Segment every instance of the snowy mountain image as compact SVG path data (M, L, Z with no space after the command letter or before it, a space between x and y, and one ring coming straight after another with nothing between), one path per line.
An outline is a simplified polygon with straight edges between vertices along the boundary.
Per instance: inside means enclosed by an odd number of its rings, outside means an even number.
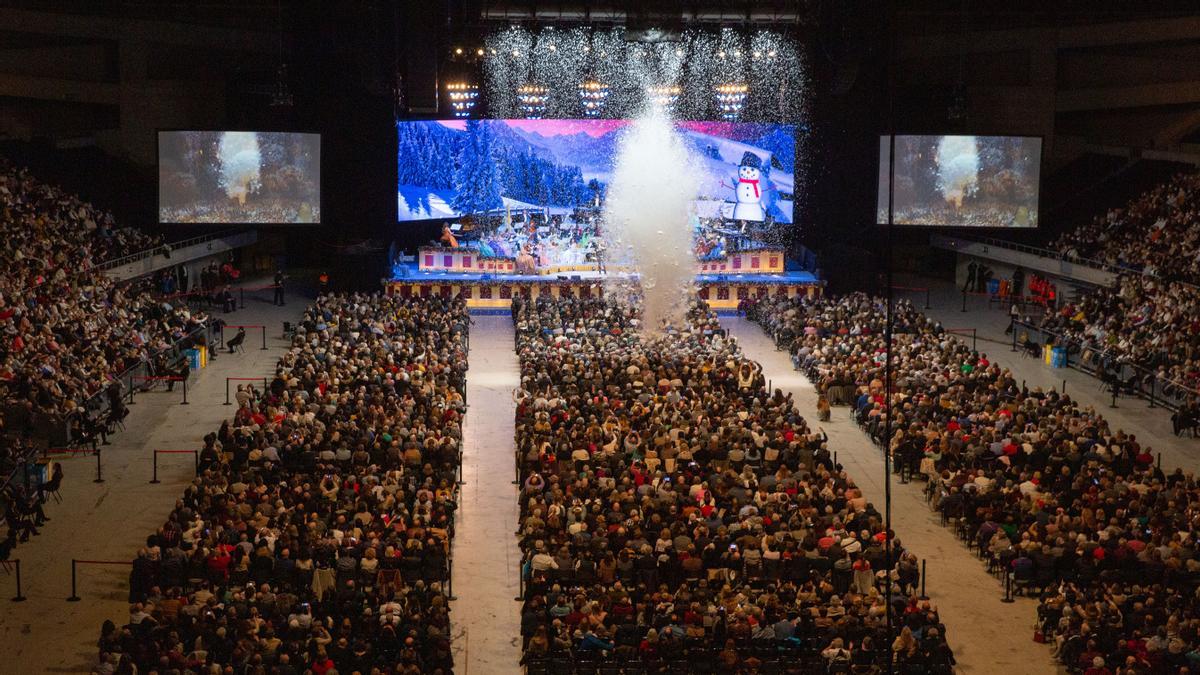
M619 137L629 120L457 120L397 122L398 220L455 218L470 213L499 212L506 204L568 209L594 206L604 195L611 176ZM762 165L763 206L767 214L782 223L792 223L794 150L794 129L791 125L715 122L683 122L678 124L705 176L697 200L697 213L709 217L730 214L740 163L748 152L756 156Z

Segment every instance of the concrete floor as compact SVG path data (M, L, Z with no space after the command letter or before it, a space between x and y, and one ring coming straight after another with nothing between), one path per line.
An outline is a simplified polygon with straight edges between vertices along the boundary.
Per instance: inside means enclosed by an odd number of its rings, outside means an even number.
M1046 647L1031 641L1037 602L1024 597L1011 604L1001 603L1002 583L987 573L986 566L957 539L952 530L942 525L938 516L928 507L923 495L925 483L917 480L905 485L892 481L892 524L901 543L927 561L927 593L936 605L947 628L947 638L958 662L958 672L968 675L991 673L1053 673L1057 670ZM882 454L850 418L846 408L835 408L831 421L818 424L830 435L829 446L868 499L883 511L884 479ZM806 377L794 370L786 352L776 350L774 343L756 324L741 318L722 318L722 324L736 337L748 356L761 363L771 385L794 395L798 408L811 424L815 424L816 391Z
M160 455L159 484L149 484L153 449L200 449L202 436L215 430L234 409L225 405L225 377L269 376L287 343L281 338L283 321L296 321L308 300L291 292L286 307L272 306L270 291L246 295L246 308L222 317L230 324L266 324L268 350L263 351L257 330L248 330L245 353L221 354L209 367L195 373L189 385L189 406L180 405L182 391L138 394L126 420L127 430L112 437L112 445L104 447L101 455L104 483L94 483L96 462L93 455L62 459L65 471L61 505L52 501L46 508L50 520L39 535L14 549L13 557L21 559L25 603L8 602L16 587L13 575L0 574L0 652L3 658L2 673L87 673L95 666L100 625L108 618L120 625L128 620L128 565L80 565L77 572L79 602L66 602L71 590L71 559L130 561L145 541L163 522L195 472L192 455Z
M520 649L519 592L520 554L514 534L518 517L518 487L512 483L515 477L514 411L513 391L519 386L519 365L514 349L514 330L510 316L487 315L473 317L470 339L467 397L469 408L464 420L463 482L453 544L453 590L457 598L451 602L455 672L459 675L478 675L519 672Z

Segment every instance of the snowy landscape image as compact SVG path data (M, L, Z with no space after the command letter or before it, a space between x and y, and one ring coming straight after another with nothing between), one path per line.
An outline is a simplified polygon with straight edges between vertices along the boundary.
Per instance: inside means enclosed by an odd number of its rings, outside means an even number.
M540 120L473 120L405 121L397 122L398 214L399 221L451 218L476 214L495 215L525 209L541 209L556 213L602 206L611 179L620 135L630 126L629 120L575 119L548 119ZM756 185L764 217L776 223L793 223L795 152L795 131L792 125L720 122L678 122L677 127L700 162L701 185L695 203L696 216L707 218L732 218L740 167L751 161L762 173Z

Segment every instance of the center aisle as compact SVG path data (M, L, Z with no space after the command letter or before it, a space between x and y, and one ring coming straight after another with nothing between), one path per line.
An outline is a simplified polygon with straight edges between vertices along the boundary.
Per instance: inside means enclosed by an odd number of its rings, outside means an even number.
M985 564L971 553L928 506L923 495L925 483L917 480L903 486L896 481L892 488L892 524L899 541L928 562L929 593L947 627L948 641L957 660L959 673L1056 673L1048 647L1032 641L1037 602L1020 596L1012 605L1001 602L1002 584L987 572ZM837 458L868 499L883 513L883 454L852 421L844 407L835 408L830 422L816 422L816 391L804 375L794 370L786 352L777 351L771 339L755 324L743 318L722 317L722 325L736 338L747 356L762 364L763 375L774 387L793 394L799 411L829 434L829 450L839 453Z
M468 411L464 419L463 476L453 547L454 592L458 599L451 602L455 675L517 672L521 653L518 603L520 555L514 533L518 517L517 487L511 483L514 477L514 427L515 407L512 394L519 384L519 365L514 349L514 330L510 316L474 316L468 353L467 394Z

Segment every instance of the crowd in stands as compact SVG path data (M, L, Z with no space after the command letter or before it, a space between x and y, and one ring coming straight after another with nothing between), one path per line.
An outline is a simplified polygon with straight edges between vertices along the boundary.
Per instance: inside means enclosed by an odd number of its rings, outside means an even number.
M153 361L154 355L207 321L204 315L154 300L152 284L118 284L96 270L96 265L108 259L157 246L161 241L132 229L115 227L110 215L50 185L41 183L16 167L0 162L0 225L3 231L2 268L0 275L0 369L0 396L7 404L25 408L28 412L64 417L77 410L86 399L102 391L114 376L137 363Z
M107 622L100 636L98 673L166 672L244 673L451 673L452 665L447 588L456 503L466 371L465 343L469 320L462 300L436 297L414 299L377 295L323 295L304 314L290 350L278 361L276 375L265 391L239 388L237 413L204 441L197 475L165 522L138 553L130 578L130 615L123 627Z
M892 534L890 567L883 517L831 456L823 431L809 427L787 394L767 391L759 366L745 357L706 306L693 307L683 325L664 336L646 335L628 306L603 299L517 300L513 304L522 381L517 393L516 442L521 477L519 543L524 555L521 624L525 665L534 673L551 665L593 662L638 668L636 672L878 672L892 657L900 672L949 673L954 663L936 607L919 597L919 560ZM894 641L889 645L886 621L889 602L894 609Z
M1098 370L1124 364L1139 366L1142 380L1154 378L1178 389L1175 394L1200 391L1200 274L1200 173L1183 173L1132 200L1126 207L1114 209L1058 239L1052 246L1070 258L1095 259L1124 270L1114 287L1101 289L1046 316L1040 327L1064 336L1080 350L1086 363ZM1133 382L1144 389L1146 382Z
M1006 369L956 339L901 300L897 305L893 357L894 388L889 398L884 391L884 307L881 300L856 294L822 299L765 299L749 308L749 314L790 351L796 367L807 373L823 392L850 387L847 397L863 430L892 455L898 471L927 478L930 502L995 569L1011 575L1018 590L1040 595L1037 637L1055 644L1055 656L1073 672L1134 674L1195 672L1200 658L1200 481L1179 469L1167 475L1156 464L1154 450L1064 393L1024 388ZM890 435L886 437L884 419L891 413Z

